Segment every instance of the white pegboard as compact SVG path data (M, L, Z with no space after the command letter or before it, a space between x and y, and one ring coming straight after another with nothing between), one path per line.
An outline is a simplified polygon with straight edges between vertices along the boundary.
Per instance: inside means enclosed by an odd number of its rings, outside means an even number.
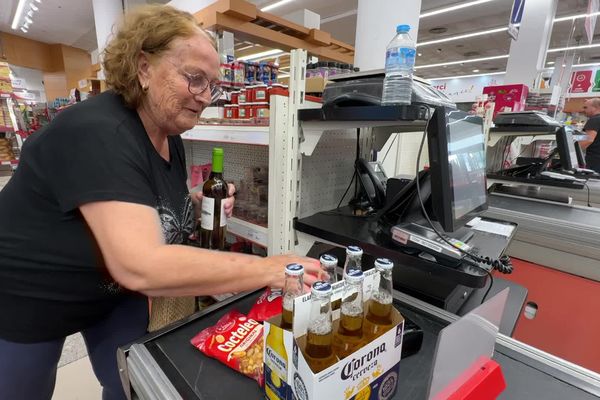
M346 130L333 130L324 132L316 148L311 156L304 156L302 160L301 191L298 217L303 218L319 212L334 209L337 205L349 184L354 172L354 165L356 154L356 128ZM361 156L365 157L369 153L371 140L370 131L366 129L361 129ZM354 183L342 203L342 205L347 204L354 194Z
M225 179L232 182L237 183L243 178L247 167L268 166L269 162L268 157L268 147L242 144L216 143L184 140L184 145L186 157L186 166L189 177L190 172L189 165L197 165L211 163L212 159L212 150L215 146L223 148L224 154L224 170L223 174Z

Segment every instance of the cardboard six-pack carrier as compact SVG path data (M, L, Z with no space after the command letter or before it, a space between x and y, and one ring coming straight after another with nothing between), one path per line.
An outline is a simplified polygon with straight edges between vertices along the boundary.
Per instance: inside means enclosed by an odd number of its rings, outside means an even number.
M335 400L339 399L382 400L390 399L396 392L401 354L404 319L396 309L392 307L394 327L379 337L333 365L318 373L313 373L304 357L302 350L309 320L311 293L296 297L294 304L294 333L279 327L280 315L264 322L264 355L265 389L268 398L287 400L295 399L300 400ZM373 269L365 272L363 291L365 307L373 289L377 287L379 274ZM333 284L332 302L342 298L344 281ZM333 313L334 324L333 328L335 333L339 319L339 309Z

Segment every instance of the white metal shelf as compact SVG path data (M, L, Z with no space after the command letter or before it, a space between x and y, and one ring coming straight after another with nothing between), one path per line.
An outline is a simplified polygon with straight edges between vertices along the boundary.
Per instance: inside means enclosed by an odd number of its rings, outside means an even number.
M245 144L269 146L269 126L240 126L208 125L197 125L192 129L184 133L180 136L185 140L190 140L214 142Z
M242 220L235 217L228 218L228 224L227 228L228 232L235 235L260 245L267 248L268 242L268 228L248 222L249 221Z

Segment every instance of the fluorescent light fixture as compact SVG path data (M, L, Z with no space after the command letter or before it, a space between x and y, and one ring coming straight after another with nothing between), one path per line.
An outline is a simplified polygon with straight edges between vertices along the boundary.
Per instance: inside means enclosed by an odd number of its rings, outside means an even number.
M573 20L583 18L590 16L593 16L600 15L600 12L593 12L595 13L587 14L579 14L570 16L555 18L553 21L554 23L559 22Z
M30 10L27 12L27 16L30 17L32 17L34 12L32 11L34 10Z
M553 61L548 61L547 63L548 65L552 65L556 63Z
M593 48L600 47L600 43L596 44L584 45L576 46L564 47L562 48L548 49L547 53L556 52L567 51L571 50L582 49Z
M40 0L34 0L39 4L41 4L42 1Z
M284 51L279 49L274 49L270 50L246 56L236 58L238 59L236 60L252 60L266 57L279 55L284 53Z
M491 34L505 31L509 28L505 27L499 27L501 28L496 28L483 31L475 32L439 39L417 43L416 47L452 41L469 38L479 36Z
M14 17L11 26L12 30L16 30L22 15L23 9L25 5L25 0L19 0Z
M294 0L281 0L277 2L276 2L265 7L261 8L261 11L265 12L273 9L283 5L292 1Z
M28 24L32 24L33 22L33 20L27 16L24 17L25 21L27 21Z
M40 9L32 3L30 3L29 6L31 9L32 10L36 12Z
M481 71L478 69L473 69L472 71L473 73L477 73Z
M446 80L464 78L475 77L484 76L488 76L504 74L507 73L504 71L500 71L502 72L484 73L476 74L462 75L446 77L430 78L426 78L426 79L431 81L436 80Z
M421 69L453 65L470 63L484 61L500 59L504 59L509 57L509 55L501 55L497 56L485 57L480 58L470 59L448 62L419 66L415 66L414 69Z
M323 18L320 21L321 25L327 23L341 19L357 14L357 9L353 9L346 12L335 15L329 17Z
M29 29L30 25L26 22L21 26L24 27L25 29Z
M494 0L474 0L476 1L465 2L467 3L456 4L456 5L436 10L423 13L418 18L425 18L430 16L437 15L454 11L464 8L473 6L486 3L493 1Z
M590 63L576 64L572 66L574 67L581 67L596 66L600 65L600 63L596 62L597 63Z
M29 32L27 31L29 30L24 27L19 28L25 33Z

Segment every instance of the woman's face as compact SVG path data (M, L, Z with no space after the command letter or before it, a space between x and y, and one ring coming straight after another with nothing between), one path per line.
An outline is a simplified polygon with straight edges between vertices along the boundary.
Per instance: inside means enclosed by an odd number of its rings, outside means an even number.
M210 83L214 83L218 81L219 58L217 53L210 42L201 32L190 38L177 38L171 43L170 48L154 60L148 62L140 61L140 83L148 87L143 106L156 126L162 133L171 134L180 134L191 129L197 124L199 115L211 102L211 92L210 85L203 91L199 93L198 88ZM196 94L190 93L190 86Z

